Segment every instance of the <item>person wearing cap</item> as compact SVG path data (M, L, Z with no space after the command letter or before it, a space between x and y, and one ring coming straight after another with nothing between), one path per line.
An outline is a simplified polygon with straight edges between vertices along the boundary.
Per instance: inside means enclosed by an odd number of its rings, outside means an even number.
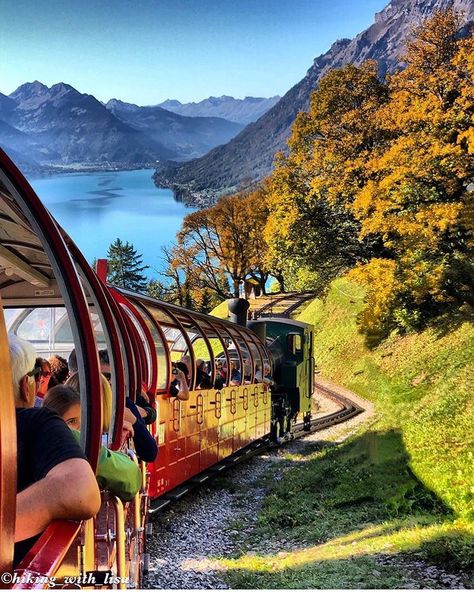
M52 520L79 520L91 518L98 512L101 503L99 490L94 473L82 450L69 429L60 417L49 409L33 408L35 400L36 390L35 351L32 345L13 334L8 334L13 391L15 399L17 436L17 485L14 566L22 559L42 532Z

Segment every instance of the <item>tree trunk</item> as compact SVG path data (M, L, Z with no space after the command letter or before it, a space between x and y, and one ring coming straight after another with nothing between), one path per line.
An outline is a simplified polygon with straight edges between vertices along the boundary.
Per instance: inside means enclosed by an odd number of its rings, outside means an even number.
M233 295L235 298L239 298L240 294L240 289L239 291L240 283L240 282L238 278L233 278Z
M283 274L275 274L274 276L276 279L278 283L280 288L280 292L284 293L285 291L284 277Z

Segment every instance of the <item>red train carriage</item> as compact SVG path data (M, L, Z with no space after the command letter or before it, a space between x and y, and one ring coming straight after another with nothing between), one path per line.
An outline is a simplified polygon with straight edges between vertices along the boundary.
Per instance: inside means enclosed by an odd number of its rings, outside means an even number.
M67 576L82 578L79 582L121 588L138 587L144 548L144 533L149 500L161 496L257 439L270 432L272 404L268 386L262 382L263 368L271 365L271 355L263 342L249 329L136 294L107 286L96 275L67 235L58 226L8 157L0 150L0 288L1 302L9 330L33 343L39 355L66 354L76 348L81 392L82 445L92 466L96 468L99 449L104 437L109 448L117 450L121 445L125 396L133 398L143 387L159 414L150 431L159 443L159 455L154 463L142 466L142 490L128 504L104 491L102 507L97 518L81 523L63 521L51 524L16 569L13 588L45 587L38 575L55 577L57 584ZM16 464L14 407L5 322L0 314L1 381L0 414L0 467L2 472L0 510L0 573L12 569L15 506L15 468ZM98 350L108 349L111 366L113 406L109 433L104 436L102 430ZM169 396L173 361L189 355L191 371L189 401ZM196 362L199 358L209 364L210 384L216 384L216 359L227 364L228 374L222 388L197 389ZM236 368L239 379L231 381L231 365Z

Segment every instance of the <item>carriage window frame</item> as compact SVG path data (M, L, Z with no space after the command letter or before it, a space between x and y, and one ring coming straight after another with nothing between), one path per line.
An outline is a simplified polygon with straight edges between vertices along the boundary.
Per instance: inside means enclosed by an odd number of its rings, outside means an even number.
M149 309L149 304L137 299L133 299L133 302L142 314L149 328L154 344L154 349L157 362L157 382L155 394L164 394L169 392L171 380L170 366L171 367L168 342L161 326L155 319ZM163 366L165 375L164 381L161 380L160 373ZM162 348L163 357L160 351ZM158 339L154 339L156 334ZM159 342L159 348L156 347ZM163 363L163 358L164 356L164 366Z

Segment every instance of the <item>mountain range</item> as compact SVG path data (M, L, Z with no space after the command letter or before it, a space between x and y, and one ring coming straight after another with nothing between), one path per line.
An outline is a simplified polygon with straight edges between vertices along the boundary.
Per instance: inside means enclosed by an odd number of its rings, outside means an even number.
M338 68L350 63L359 64L368 59L374 59L378 61L382 73L399 65L406 43L415 27L437 10L452 6L463 13L466 23L474 22L474 0L392 0L382 11L376 14L374 23L353 39L342 39L335 42L327 52L316 58L304 78L292 88L269 110L255 122L250 124L227 144L216 147L204 156L184 163L168 162L159 165L154 176L155 182L158 186L171 188L177 198L191 204L204 206L214 202L220 195L252 184L271 172L275 153L286 148L286 142L297 114L308 109L311 93L317 86L319 81L330 69Z
M140 107L136 105L123 102L113 98L105 105L108 111L128 126L161 144L169 150L175 152L180 159L189 159L205 154L215 146L226 143L243 129L244 125L218 117L186 116L174 113L159 106Z
M168 100L158 105L158 106L178 114L191 117L219 117L234 122L246 125L255 121L278 102L280 96L275 96L270 98L250 97L245 97L245 99L236 99L230 96L224 95L220 97L210 97L197 103L193 102L183 104L176 100Z
M97 169L104 168L126 168L156 165L157 162L169 159L180 161L201 156L216 146L227 142L244 128L244 124L214 116L186 116L171 112L159 106L143 107L113 99L105 105L89 94L81 93L71 86L62 82L49 87L37 81L22 85L8 96L0 93L0 145L28 172L60 167L67 170L81 168ZM254 102L246 99L250 112L254 114ZM241 113L245 111L244 105L240 103Z

